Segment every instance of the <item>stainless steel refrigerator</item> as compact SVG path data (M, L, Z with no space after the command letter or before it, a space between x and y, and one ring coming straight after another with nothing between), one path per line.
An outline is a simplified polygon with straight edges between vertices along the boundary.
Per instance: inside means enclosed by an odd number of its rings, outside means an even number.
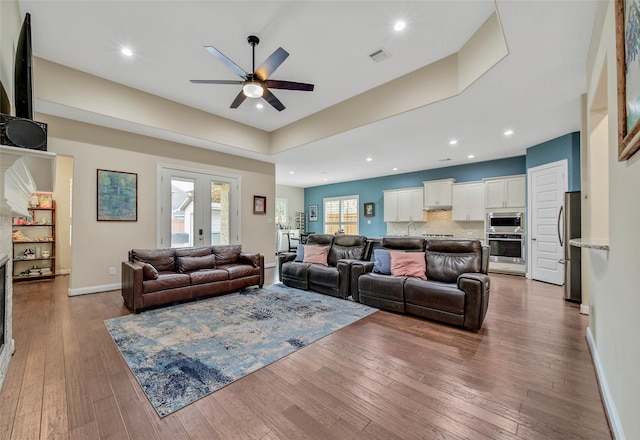
M561 246L564 246L565 281L564 286L564 297L566 301L576 302L581 303L581 249L577 247L569 245L569 240L581 237L581 191L565 192L564 206L560 210L558 217L558 235Z

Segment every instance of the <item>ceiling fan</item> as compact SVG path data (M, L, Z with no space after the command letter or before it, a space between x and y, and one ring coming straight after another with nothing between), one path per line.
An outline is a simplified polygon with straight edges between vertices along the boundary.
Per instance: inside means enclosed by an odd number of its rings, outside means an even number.
M231 104L230 108L237 108L247 98L258 98L262 97L278 111L283 111L285 107L280 100L273 95L269 88L278 89L306 91L313 91L315 85L303 83L268 79L271 74L282 64L290 54L280 47L275 51L256 69L255 66L255 46L259 44L259 37L252 35L247 38L248 43L252 46L252 67L253 73L247 73L217 49L211 46L205 46L205 49L212 55L222 62L235 73L243 79L241 80L189 80L193 83L208 84L222 84L243 85L242 89Z

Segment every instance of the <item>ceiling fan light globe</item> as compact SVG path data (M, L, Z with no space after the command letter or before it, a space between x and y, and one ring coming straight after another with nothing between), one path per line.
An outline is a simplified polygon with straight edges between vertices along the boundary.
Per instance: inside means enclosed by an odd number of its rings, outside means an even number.
M256 82L247 82L243 87L243 92L247 98L261 98L264 92L262 85Z

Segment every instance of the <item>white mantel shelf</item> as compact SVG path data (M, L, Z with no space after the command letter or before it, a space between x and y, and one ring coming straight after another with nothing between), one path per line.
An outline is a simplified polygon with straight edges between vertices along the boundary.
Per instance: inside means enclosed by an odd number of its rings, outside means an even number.
M609 244L607 240L601 239L578 238L569 240L569 245L575 247L591 249L609 251Z

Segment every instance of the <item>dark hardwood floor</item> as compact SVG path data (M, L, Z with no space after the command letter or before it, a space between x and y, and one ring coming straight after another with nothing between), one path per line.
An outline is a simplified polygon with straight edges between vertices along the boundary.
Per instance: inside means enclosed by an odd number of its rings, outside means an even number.
M562 301L562 288L506 275L492 275L491 301L483 329L478 334L416 318L384 312L375 313L160 420L130 372L104 326L103 320L129 313L123 306L119 291L67 298L68 279L64 275L51 281L16 283L14 289L14 336L17 348L0 395L0 439L252 439L275 440L302 439L611 439L585 337L587 317L580 315L577 306Z

